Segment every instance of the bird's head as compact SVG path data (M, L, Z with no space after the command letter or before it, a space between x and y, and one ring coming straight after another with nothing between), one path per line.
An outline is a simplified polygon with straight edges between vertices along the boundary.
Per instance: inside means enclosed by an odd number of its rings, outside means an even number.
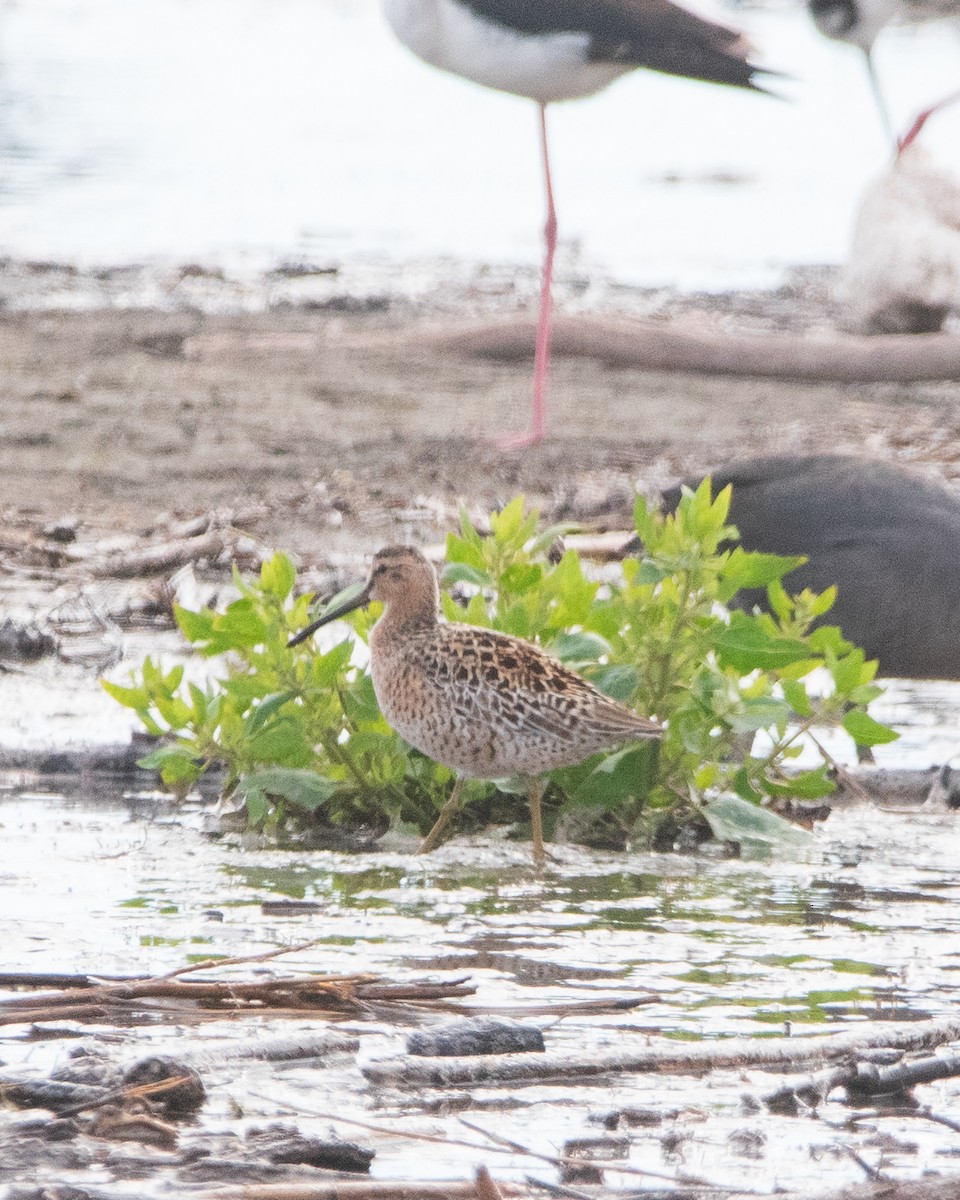
M334 599L321 616L293 637L287 645L294 646L305 640L317 629L375 601L394 608L396 616L402 620L420 619L425 622L435 622L439 599L437 576L431 564L420 551L413 547L398 545L383 548L375 555L365 584L351 588Z

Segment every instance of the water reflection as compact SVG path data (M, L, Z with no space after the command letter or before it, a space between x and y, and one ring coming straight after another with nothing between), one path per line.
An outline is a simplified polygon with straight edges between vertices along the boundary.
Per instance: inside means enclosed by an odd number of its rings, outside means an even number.
M97 264L133 263L156 257L224 263L239 275L291 258L329 266L361 259L404 265L443 258L535 266L539 256L540 194L533 105L430 71L395 43L374 0L139 0L46 0L0 7L0 250L19 257ZM553 140L562 234L561 273L571 287L602 275L620 282L721 288L772 281L790 264L841 261L846 252L853 209L865 181L885 164L889 149L854 53L817 36L799 6L738 9L733 18L786 76L776 82L794 101L786 104L638 72L592 100L555 106ZM876 52L898 129L955 86L956 48L942 30L885 31ZM930 143L951 155L960 118L948 111L929 128Z
M867 1020L912 1021L956 1011L960 910L951 903L958 838L953 819L861 811L834 814L818 834L819 851L808 861L779 860L763 865L707 856L605 855L557 846L555 863L541 880L532 874L525 845L478 841L443 848L426 862L400 854L344 855L255 848L245 839L203 837L196 811L156 820L104 782L92 782L90 800L0 791L0 815L6 851L0 877L0 907L19 916L4 927L0 966L9 970L159 974L192 963L306 945L294 955L257 966L257 971L370 972L398 980L469 977L477 990L460 1008L518 1016L543 1024L551 1049L580 1055L595 1050L641 1051L653 1036L696 1041L740 1034L777 1038L789 1027L799 1034ZM737 1129L743 1072L672 1078L668 1096L657 1077L640 1076L524 1087L518 1108L515 1088L490 1088L473 1095L422 1088L416 1094L367 1089L354 1062L330 1069L295 1063L251 1080L228 1077L248 1120L317 1108L318 1086L341 1115L378 1111L383 1120L474 1109L505 1136L549 1150L564 1133L581 1136L600 1107L648 1111L653 1124L631 1138L639 1162L668 1162L664 1145L680 1110L712 1123L694 1147L710 1144L709 1177L741 1185L745 1160L734 1145L718 1150ZM406 1028L439 1018L427 1010L371 1007L339 1021L360 1037L363 1058L400 1053ZM423 1178L423 1145L388 1137L378 1147L378 1174ZM789 1160L792 1180L823 1184L796 1125L777 1126L778 1163ZM7 1063L54 1052L56 1043L24 1043L23 1030L9 1026L2 1040ZM430 1165L431 1177L462 1178L463 1152L438 1150ZM316 903L278 915L261 904L280 897ZM833 867L854 839L864 852L853 866ZM163 1023L129 1032L129 1038L163 1040ZM219 1036L250 1037L252 1028L232 1019ZM768 1184L770 1163L758 1159L756 1184ZM519 1161L503 1169L518 1179L530 1165ZM177 1048L198 1033L177 1027Z

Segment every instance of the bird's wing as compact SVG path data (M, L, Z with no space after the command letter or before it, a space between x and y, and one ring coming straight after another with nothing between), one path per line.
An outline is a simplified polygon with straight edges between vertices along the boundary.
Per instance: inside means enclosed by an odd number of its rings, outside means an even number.
M573 671L531 643L504 634L471 626L451 624L442 627L442 650L437 659L445 676L455 662L456 681L462 685L461 701L480 719L485 713L553 736L562 737L585 724L598 734L626 740L660 735L660 726L607 697ZM438 675L433 663L425 663L421 657L421 668L426 665L430 674ZM448 677L442 681L448 689L451 681Z
M553 0L459 0L476 15L526 34L582 32L591 38L590 58L595 61L621 62L686 77L756 89L753 77L758 69L750 63L751 47L740 31L707 19L667 0Z

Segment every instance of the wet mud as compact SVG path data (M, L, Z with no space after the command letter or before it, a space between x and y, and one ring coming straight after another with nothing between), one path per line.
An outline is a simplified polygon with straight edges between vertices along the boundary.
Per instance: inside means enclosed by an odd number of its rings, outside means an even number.
M374 1151L370 1184L427 1180L454 1196L484 1166L505 1187L531 1189L527 1175L605 1195L563 1174L562 1153L612 1155L590 1177L615 1190L745 1188L813 1194L861 1184L872 1172L919 1189L924 1173L953 1177L960 1088L952 1077L916 1085L914 1107L850 1106L829 1092L803 1119L761 1109L779 1077L748 1063L699 1076L638 1070L586 1079L389 1087L372 1083L371 1063L405 1056L408 1036L463 1016L506 1017L539 1027L549 1055L637 1055L653 1044L822 1033L876 1023L899 1027L947 1018L956 1010L956 828L952 811L839 809L820 825L808 859L753 863L722 858L600 853L559 846L544 876L533 875L526 846L492 838L456 843L420 860L400 838L362 855L284 848L223 828L207 795L176 808L131 767L130 721L96 686L96 677L160 652L171 662L184 651L163 612L171 597L202 604L225 591L232 559L251 565L276 546L296 553L309 586L332 586L360 572L363 557L386 540L442 541L461 503L478 513L524 490L549 519L575 519L597 529L627 526L634 496L748 454L835 450L906 463L954 485L960 477L960 385L793 384L606 369L583 359L555 364L549 441L526 452L497 450L492 437L525 426L530 368L436 353L418 334L451 319L527 310L529 295L455 278L416 306L400 291L352 299L331 279L310 303L289 297L244 311L211 300L223 282L186 274L163 309L124 306L124 280L99 280L101 307L82 278L72 310L62 308L63 279L41 263L32 274L33 306L0 310L4 436L0 449L0 616L52 630L66 656L8 663L0 679L0 810L4 847L0 900L9 921L0 971L152 977L198 963L312 944L281 963L218 969L239 979L364 973L395 982L468 978L473 996L328 1014L158 1012L126 1023L69 1018L8 1025L0 1033L1 1073L46 1080L82 1045L122 1068L155 1053L194 1061L208 1096L194 1123L79 1124L53 1131L43 1109L0 1115L0 1184L18 1189L69 1187L116 1197L196 1185L290 1181L290 1162L267 1161L290 1137L305 1155L334 1140ZM597 303L707 328L823 330L828 279L814 272L778 292L709 299L640 291ZM927 769L957 753L957 685L893 684L876 715L905 731L885 765ZM326 1060L252 1061L222 1052L240 1044L331 1033L357 1044ZM297 1185L334 1179L317 1163L296 1166Z

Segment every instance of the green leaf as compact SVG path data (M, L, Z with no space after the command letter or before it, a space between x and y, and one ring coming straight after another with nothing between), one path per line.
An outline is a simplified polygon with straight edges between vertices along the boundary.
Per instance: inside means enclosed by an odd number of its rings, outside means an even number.
M625 749L602 758L572 794L569 799L576 804L613 808L630 798L643 799L648 795L652 781L651 768L656 756L656 748L649 743Z
M210 610L194 611L175 605L174 610L174 616L177 623L187 640L193 643L208 642L214 635L214 624L215 614Z
M100 679L100 685L111 697L124 706L135 710L139 713L148 709L150 704L150 697L146 688L142 686L136 686L128 687L117 684L105 679Z
M175 789L191 784L197 780L202 772L203 766L189 749L180 744L170 744L158 748L137 762L143 769L158 770L165 786Z
M773 696L763 696L743 700L740 708L729 713L725 719L731 728L738 732L753 732L775 726L784 727L792 715L790 707L785 701Z
M503 572L500 579L500 587L502 591L506 591L519 595L526 593L540 584L543 577L543 568L538 564L517 562L510 565Z
M805 686L798 680L781 679L780 683L785 699L799 716L808 717L812 715L812 705Z
M266 820L271 808L266 792L256 788L251 788L243 793L246 805L248 826L252 829L260 826Z
M486 574L486 565L483 550L482 541L473 527L469 526L472 536L468 537L459 537L454 534L449 534L447 538L445 558L449 564L464 564ZM466 520L465 514L461 513L462 522Z
M846 714L842 721L842 726L853 738L858 745L869 746L884 744L897 740L900 735L894 730L876 721L866 713L858 711L853 711Z
M248 754L254 762L277 763L287 766L303 766L312 757L312 747L308 744L302 724L296 720L280 718L249 738Z
M251 795L280 796L289 803L311 813L328 801L337 791L337 782L310 770L273 767L256 771L244 776L237 782L237 790L248 800L248 813Z
M458 583L465 583L480 588L488 588L492 586L492 579L488 571L466 562L456 561L447 564L442 570L441 583L444 588L449 588Z
M665 579L668 573L666 569L648 558L644 558L639 563L634 581L638 586L645 585L656 585Z
M865 660L864 652L858 648L854 648L847 654L829 663L829 667L838 694L845 695L849 693L862 682L866 682L862 677Z
M261 700L253 709L245 724L246 731L251 736L255 734L287 704L300 694L295 690L289 689L288 690L270 695Z
M705 804L705 816L715 836L723 841L760 843L773 847L797 847L811 845L815 840L810 833L780 817L768 809L760 807L730 793L724 793Z
M568 665L573 666L593 663L612 651L608 642L597 634L587 631L580 631L571 633L564 633L553 639L548 645L549 652Z
M324 653L317 656L311 666L309 679L312 687L331 689L337 685L350 663L354 650L354 640L349 636Z
M764 588L769 584L780 580L784 575L808 561L802 556L781 556L773 554L756 552L748 552L739 547L734 547L720 573L726 582L735 586L737 590Z
M810 657L810 649L807 643L799 640L772 636L764 631L756 619L744 613L734 612L731 617L729 626L722 628L712 643L720 665L732 667L744 674L756 669L775 669Z
M262 589L282 601L288 597L294 585L296 578L296 570L290 558L285 554L277 552L266 562L261 566L260 579Z
M822 616L834 606L836 600L837 590L835 586L831 586L818 595L813 593L807 594L806 590L802 594L812 617Z
M518 539L524 519L525 497L519 494L497 513L491 513L490 518L491 529L497 542L506 545Z
M641 682L641 675L635 667L624 664L610 664L597 667L589 673L590 681L606 695L625 703L631 699Z
M253 601L246 597L229 604L225 613L215 620L216 633L229 640L230 647L236 649L247 648L264 643L266 628L264 621L257 612Z
M829 766L825 763L814 769L788 776L784 781L778 782L767 780L767 786L771 795L791 797L807 800L819 799L832 794L836 789L836 784L828 776Z

